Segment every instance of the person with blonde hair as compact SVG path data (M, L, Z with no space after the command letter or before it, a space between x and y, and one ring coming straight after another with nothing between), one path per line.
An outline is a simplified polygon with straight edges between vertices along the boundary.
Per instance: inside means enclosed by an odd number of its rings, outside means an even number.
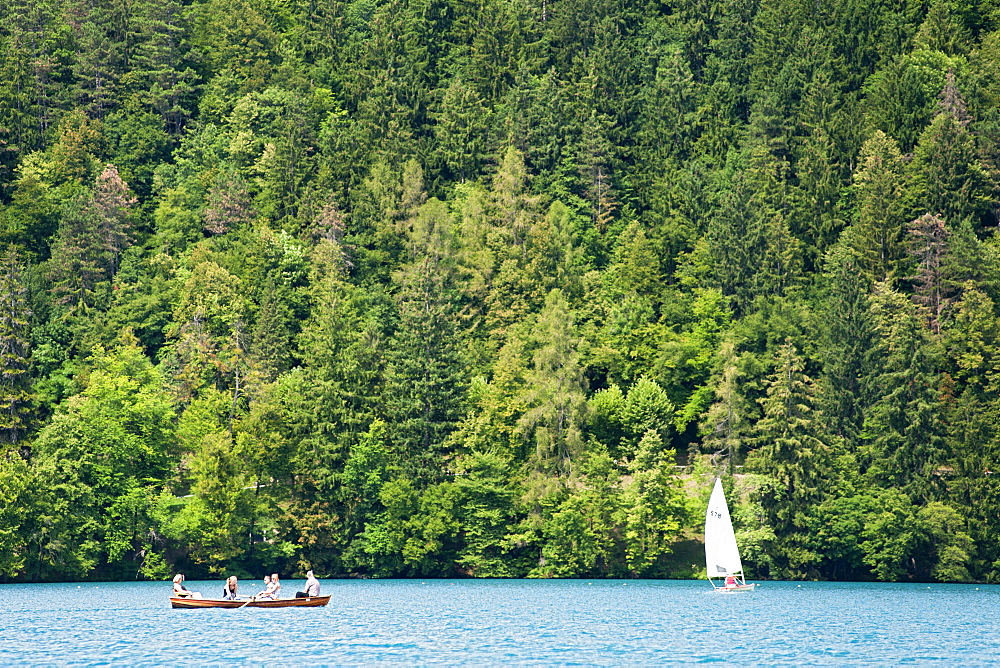
M202 595L198 592L194 592L187 589L184 585L184 575L177 573L173 579L173 596L180 598L188 598L201 599Z
M237 598L238 581L236 576L230 576L227 580L224 589L222 598L225 600L236 600Z

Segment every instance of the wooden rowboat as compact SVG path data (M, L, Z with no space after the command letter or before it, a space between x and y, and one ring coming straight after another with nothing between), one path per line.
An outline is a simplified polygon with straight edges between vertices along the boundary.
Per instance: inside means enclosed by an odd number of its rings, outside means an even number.
M283 599L272 600L268 599L242 601L236 600L202 599L170 597L171 607L177 609L212 608L241 608L246 607L269 608L298 607L319 607L328 605L331 595L325 596Z

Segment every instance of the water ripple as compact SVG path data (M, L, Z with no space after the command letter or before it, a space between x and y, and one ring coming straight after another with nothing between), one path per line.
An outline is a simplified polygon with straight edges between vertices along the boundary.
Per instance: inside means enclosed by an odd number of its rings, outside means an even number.
M1000 638L990 633L992 615L1000 601L1000 587L991 586L830 583L768 583L755 593L730 596L715 595L704 582L627 581L325 581L322 587L334 597L329 607L307 609L171 610L167 601L169 587L162 583L0 585L0 664L123 665L203 664L276 665L466 664L593 665L708 663L751 665L864 665L954 663L981 665L1000 662ZM194 583L191 588L214 592L219 582Z

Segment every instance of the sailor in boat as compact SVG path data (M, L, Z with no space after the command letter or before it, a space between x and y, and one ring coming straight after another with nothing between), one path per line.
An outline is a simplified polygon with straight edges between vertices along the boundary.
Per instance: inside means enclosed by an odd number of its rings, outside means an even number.
M181 598L188 598L201 599L202 595L198 592L194 592L187 589L183 584L185 578L183 575L178 573L173 577L173 596Z
M308 570L306 574L307 578L305 587L303 591L296 592L296 598L301 598L318 597L320 594L320 582L316 579L312 570Z
M731 575L727 575L724 586L727 588L734 588L738 586L738 583L735 577Z

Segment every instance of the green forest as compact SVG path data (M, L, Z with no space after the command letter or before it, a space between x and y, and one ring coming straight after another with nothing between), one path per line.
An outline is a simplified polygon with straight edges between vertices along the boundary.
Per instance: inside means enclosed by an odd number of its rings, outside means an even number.
M702 577L701 532L713 478L724 476L748 573L751 578L1000 582L1000 36L999 0L6 0L0 17L0 582L155 579L314 570L322 577Z

